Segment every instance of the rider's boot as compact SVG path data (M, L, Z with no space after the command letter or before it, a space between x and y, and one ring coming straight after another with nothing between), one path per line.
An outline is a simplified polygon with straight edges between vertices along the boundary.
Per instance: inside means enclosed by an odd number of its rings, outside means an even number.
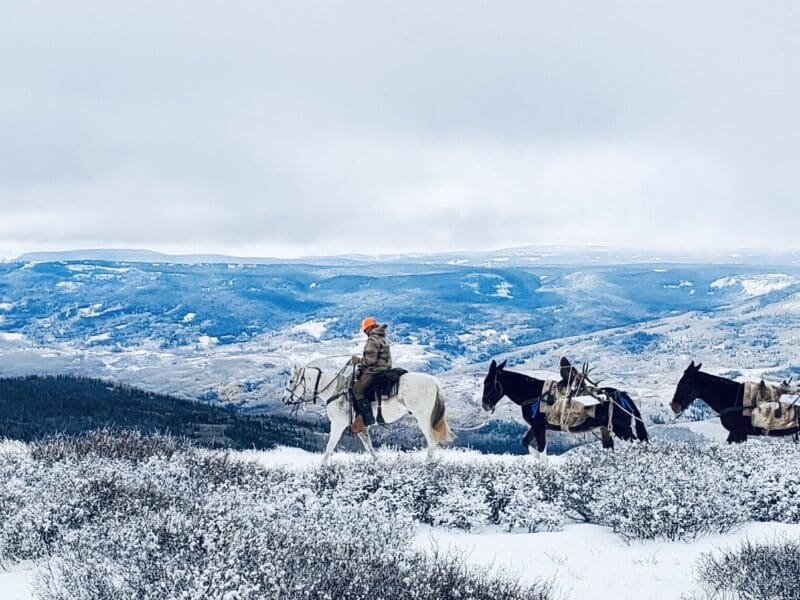
M354 419L350 426L351 432L355 434L361 433L367 429L364 424L364 420L361 414L356 414Z
M375 420L372 411L371 402L366 398L357 401L358 412L363 418L363 423L367 426L375 424Z

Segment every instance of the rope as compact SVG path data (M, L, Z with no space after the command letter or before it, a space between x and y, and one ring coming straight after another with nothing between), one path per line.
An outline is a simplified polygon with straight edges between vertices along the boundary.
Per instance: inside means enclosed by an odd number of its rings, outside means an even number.
M618 403L612 398L610 398L610 401L608 415L608 424L607 429L609 434L612 438L614 437L613 422L613 417L614 407Z
M493 414L489 414L489 415L484 421L484 422L479 424L475 426L467 427L462 427L458 428L454 427L454 431L460 432L473 431L478 430L484 427L489 424L492 419Z
M633 413L629 411L623 406L616 401L613 397L607 396L607 397L611 404L615 405L617 407L632 418L646 426L647 424L643 419L637 416ZM676 416L673 422L684 413L681 412L680 414Z

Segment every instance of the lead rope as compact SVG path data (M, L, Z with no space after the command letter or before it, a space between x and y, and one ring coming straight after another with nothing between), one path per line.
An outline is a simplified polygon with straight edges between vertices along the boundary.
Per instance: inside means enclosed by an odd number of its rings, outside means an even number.
M352 426L354 419L354 403L351 397L351 391L354 384L355 380L356 365L351 363L352 369L349 382L347 388L346 396L349 408L349 421L351 426ZM352 427L347 427L347 430L350 435L353 436ZM342 372L347 369L347 364L346 364Z
M614 437L613 420L614 407L617 403L613 398L609 398L610 400L608 421L608 425L607 427L609 434L612 438Z

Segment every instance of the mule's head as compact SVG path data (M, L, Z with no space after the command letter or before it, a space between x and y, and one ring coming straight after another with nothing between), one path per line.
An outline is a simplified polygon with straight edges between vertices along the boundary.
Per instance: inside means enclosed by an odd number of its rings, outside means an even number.
M685 410L698 396L697 385L697 374L700 370L702 364L695 365L693 360L678 383L672 400L670 406L675 414L678 414Z
M304 398L307 387L305 380L305 368L295 366L286 387L283 392L282 401L286 404L293 404L303 400Z
M506 365L507 360L497 365L496 360L492 360L488 373L484 381L483 389L482 404L485 411L493 411L504 394L503 390L498 378Z

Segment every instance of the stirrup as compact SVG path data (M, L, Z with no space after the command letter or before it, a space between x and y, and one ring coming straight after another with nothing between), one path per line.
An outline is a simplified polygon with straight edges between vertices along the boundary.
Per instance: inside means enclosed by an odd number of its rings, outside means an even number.
M384 418L383 418L381 402L381 398L379 396L378 402L376 419L376 423L382 426L386 426L386 422Z

